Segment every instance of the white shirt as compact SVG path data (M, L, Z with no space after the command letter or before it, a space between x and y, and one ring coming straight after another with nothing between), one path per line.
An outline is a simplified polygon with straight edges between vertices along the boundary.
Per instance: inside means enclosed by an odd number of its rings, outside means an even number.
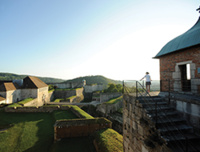
M151 82L151 78L150 75L147 74L143 77L146 78L146 82Z

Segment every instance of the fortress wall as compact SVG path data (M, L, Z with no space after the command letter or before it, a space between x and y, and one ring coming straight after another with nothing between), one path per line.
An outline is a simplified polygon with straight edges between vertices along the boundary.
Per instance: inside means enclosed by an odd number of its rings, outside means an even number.
M108 120L105 118L97 118L93 119L82 119L66 120L62 120L56 121L55 125L54 126L54 140L56 141L62 138L77 137L88 136L92 134L96 131L102 129L108 128L112 128L112 122Z
M104 93L100 94L100 102L105 102L113 98L116 98L122 95L121 93Z
M124 152L133 152L131 151L138 152L170 152L170 151L167 147L165 141L159 136L159 132L156 130L155 125L150 119L147 114L145 110L143 109L141 104L137 101L135 96L128 95L124 95L123 98L123 106L124 104L123 111L123 144Z

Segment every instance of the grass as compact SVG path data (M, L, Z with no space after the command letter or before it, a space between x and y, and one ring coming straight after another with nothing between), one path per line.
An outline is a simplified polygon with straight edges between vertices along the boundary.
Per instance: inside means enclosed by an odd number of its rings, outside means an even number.
M107 104L114 104L122 100L122 96L120 96L120 97L112 99L104 103Z
M7 106L8 107L21 107L23 106L17 103L14 103Z
M94 136L95 136L95 139L98 146L101 150L99 151L110 152L122 152L123 150L123 136L118 133L112 129L106 129L98 131L97 131Z
M56 99L52 102L60 102L61 100L65 100L63 98L59 98L57 99Z
M83 110L81 109L77 106L73 106L70 108L73 108L75 110L81 115L85 118L88 119L93 119L95 117L93 117L87 113Z
M8 128L7 130L0 134L0 151L7 151L11 152L24 151L42 151L47 152L53 140L53 127L52 127L54 123L53 120L49 114L45 113L25 113L27 114L21 113L10 113L0 112L0 116L1 120L0 122L0 126L4 126L12 124L12 127Z
M66 100L69 100L75 98L77 96L73 96L66 98Z
M0 131L0 151L4 152L20 152L24 151L28 152L30 151L45 152L49 152L53 143L53 134L54 136L53 126L56 120L65 119L77 119L77 115L76 117L70 110L62 111L57 110L49 114L50 113L6 113L1 111L0 114L0 129L3 129L3 131ZM61 148L62 149L68 149L68 145L72 147L70 148L77 147L75 140L74 142L62 144L61 143L62 147L54 147L54 151L59 152ZM79 142L83 143L83 147L86 144L82 141Z
M27 98L19 102L18 103L18 104L23 105L35 99L31 98Z
M70 119L77 119L78 117L69 110L65 111L67 110L63 111L58 110L56 111L55 111L52 113L54 118L55 118L55 120Z

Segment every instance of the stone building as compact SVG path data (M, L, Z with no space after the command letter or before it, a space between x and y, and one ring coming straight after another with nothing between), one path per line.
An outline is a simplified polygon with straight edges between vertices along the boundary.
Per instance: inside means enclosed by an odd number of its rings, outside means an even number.
M45 102L46 97L48 97L48 85L46 84L38 78L36 77L31 76L27 76L27 77L23 79L23 81L4 82L1 82L0 87L0 94L1 98L4 98L5 100L1 99L0 103L4 103L9 104L20 101L27 98L32 98L37 99L37 105L39 106L44 104Z
M195 25L187 31L181 35L168 42L155 57L155 58L160 60L160 73L161 87L161 91L167 91L170 89L174 91L181 92L189 92L197 94L200 94L200 18L199 18ZM169 80L170 82L167 81Z

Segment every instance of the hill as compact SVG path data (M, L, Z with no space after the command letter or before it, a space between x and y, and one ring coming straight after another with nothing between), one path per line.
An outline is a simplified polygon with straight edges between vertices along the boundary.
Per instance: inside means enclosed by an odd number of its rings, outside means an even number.
M29 75L19 75L11 73L0 73L0 80L11 80L22 79L26 77L27 76ZM40 79L44 82L47 83L59 83L64 81L66 80L54 78L44 77L37 77Z
M103 84L104 87L108 87L106 86L110 83L118 84L122 84L122 81L113 80L100 75L95 75L97 76L88 76L80 77L73 79L65 81L64 83L71 83L69 82L74 83L82 83L83 80L86 80L86 84L88 85L97 84Z

